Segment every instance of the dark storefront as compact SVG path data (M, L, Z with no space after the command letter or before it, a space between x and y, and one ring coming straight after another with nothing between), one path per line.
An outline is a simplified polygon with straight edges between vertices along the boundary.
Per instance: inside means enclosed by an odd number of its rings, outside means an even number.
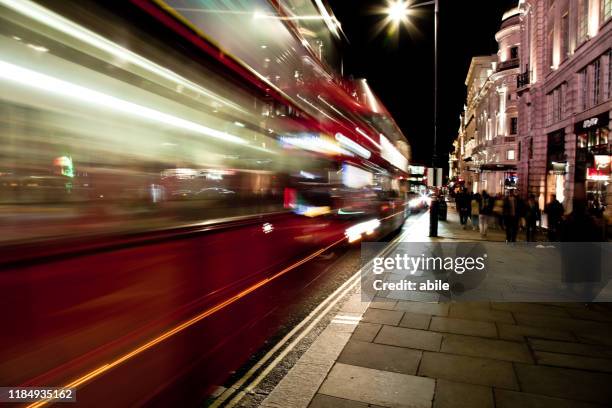
M565 187L567 172L567 156L565 152L565 129L562 129L548 134L547 141L547 166L546 195L545 202L550 203L553 193L561 203L565 201Z

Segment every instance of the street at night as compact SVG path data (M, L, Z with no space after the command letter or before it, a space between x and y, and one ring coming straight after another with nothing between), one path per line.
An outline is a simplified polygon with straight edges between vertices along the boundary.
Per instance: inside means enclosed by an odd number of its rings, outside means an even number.
M600 408L612 406L612 141L612 0L228 0L0 0L0 406L37 408L55 406L95 407L392 408Z

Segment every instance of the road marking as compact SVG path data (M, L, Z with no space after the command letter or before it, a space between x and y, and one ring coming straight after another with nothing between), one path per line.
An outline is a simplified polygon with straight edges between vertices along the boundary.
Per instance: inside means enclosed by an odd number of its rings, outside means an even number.
M287 267L268 278L262 280L245 289L237 294L165 332L133 350L77 378L62 388L77 388L153 347L180 332L192 326L213 314L232 304L270 282L284 275L294 269L313 259L346 240L346 237L344 237L317 251L297 262ZM47 399L28 405L27 408L39 408L44 406L53 401L53 399ZM339 288L340 289L350 281L358 277L361 269ZM383 220L396 216L403 212L398 212L382 219ZM404 234L389 243L393 243ZM330 296L334 295L337 291Z
M261 287L303 264L315 258L321 254L344 241L347 238L343 238L317 251L305 258L284 269L272 276L256 283L237 294L175 327L167 331L137 348L108 363L101 366L74 380L62 388L77 388L106 372L169 338L233 303ZM51 399L41 401L28 405L28 408L39 408L53 401Z
M215 408L221 407L224 402L237 392L239 392L224 406L228 408L233 407L240 402L247 392L252 391L282 360L320 321L355 285L359 280L362 270L371 265L372 261L361 268L322 302L305 318L285 336L261 359L237 381L232 386L228 387L224 393L209 406ZM313 319L311 323L267 366L263 370L244 390L239 390L255 373L258 370L311 319ZM405 231L390 242L377 256L381 257L385 255L389 252L407 235L408 231ZM328 307L322 308L329 303Z

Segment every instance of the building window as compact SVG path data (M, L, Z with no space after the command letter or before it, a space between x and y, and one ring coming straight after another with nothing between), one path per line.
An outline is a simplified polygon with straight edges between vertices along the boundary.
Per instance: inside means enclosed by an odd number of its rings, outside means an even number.
M592 97L592 105L597 105L600 101L600 94L601 96L600 87L601 70L600 63L600 59L597 59L593 64L593 83L591 95Z
M562 83L559 87L559 91L560 111L560 118L562 119L566 117L566 83Z
M515 150L512 149L507 151L507 160L515 160Z
M554 105L554 94L553 92L546 94L546 124L549 125L553 124L554 122L553 116L555 108Z
M588 29L588 18L589 4L589 0L580 0L579 2L577 35L577 43L580 44L587 39Z
M569 20L569 16L567 12L562 16L561 25L561 58L562 60L566 59L569 55L569 43L570 39Z
M522 144L519 140L518 145L518 158L520 161L521 157L521 150Z
M548 34L547 41L548 52L547 57L547 61L548 67L553 68L553 56L554 46L553 41L554 37L553 34L553 30L550 30Z
M604 22L608 20L612 15L612 0L600 0L601 6L601 21Z
M518 121L517 117L514 117L510 118L510 134L512 135L516 135L518 132Z
M586 67L579 72L580 81L580 85L581 101L580 100L582 110L586 110L588 106L588 67Z
M519 50L518 46L514 46L510 48L510 59L515 59L519 58Z

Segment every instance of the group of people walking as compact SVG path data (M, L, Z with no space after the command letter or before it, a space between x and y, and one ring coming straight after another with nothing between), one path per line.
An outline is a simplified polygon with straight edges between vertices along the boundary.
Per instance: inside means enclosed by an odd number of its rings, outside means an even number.
M526 201L517 196L512 189L505 197L500 194L492 196L486 192L471 194L465 188L456 195L455 200L461 223L464 229L469 228L470 220L473 230L479 230L481 236L486 237L490 225L494 228L506 230L506 242L516 242L518 233L520 228L524 228L526 241L535 241L538 222L541 222L541 211L534 195L530 195ZM562 205L554 195L545 210L548 220L548 239L555 242L560 239L561 224L564 210Z

